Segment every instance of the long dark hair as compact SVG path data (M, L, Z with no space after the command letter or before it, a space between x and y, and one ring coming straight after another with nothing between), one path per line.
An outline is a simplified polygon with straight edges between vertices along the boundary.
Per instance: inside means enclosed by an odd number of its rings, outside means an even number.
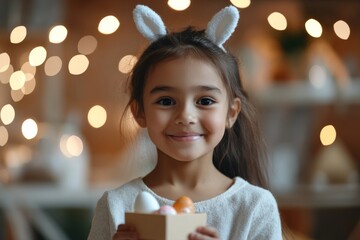
M191 27L180 32L168 33L150 44L142 54L134 67L130 77L130 97L127 110L134 100L138 106L138 111L143 111L143 93L146 80L150 71L159 63L163 61L192 55L211 62L217 70L224 81L230 102L235 98L239 98L241 102L241 111L233 127L226 130L223 138L214 150L213 163L218 170L227 176L231 178L239 176L255 185L267 188L267 181L266 156L264 148L263 139L261 138L255 111L244 88L240 78L238 62L234 56L226 52L208 39L203 30L198 31Z

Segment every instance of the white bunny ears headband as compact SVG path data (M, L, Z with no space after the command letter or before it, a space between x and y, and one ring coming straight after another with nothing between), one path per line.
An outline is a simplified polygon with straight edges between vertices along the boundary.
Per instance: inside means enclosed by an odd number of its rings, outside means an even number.
M214 43L225 51L223 45L230 37L234 31L237 25L240 16L238 11L236 7L232 6L229 6L224 8L216 14L213 17L206 27L205 33L208 39L209 39ZM133 11L133 15L134 21L139 32L147 39L151 42L155 41L159 38L167 34L166 28L161 18L158 14L148 7L143 5L137 5Z

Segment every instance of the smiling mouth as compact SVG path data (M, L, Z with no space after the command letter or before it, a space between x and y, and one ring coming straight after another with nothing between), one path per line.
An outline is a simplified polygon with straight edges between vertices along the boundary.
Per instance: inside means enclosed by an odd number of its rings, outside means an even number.
M170 134L167 136L176 141L183 142L189 142L198 140L203 137L203 134L197 134L185 135L187 134L183 135L172 135Z

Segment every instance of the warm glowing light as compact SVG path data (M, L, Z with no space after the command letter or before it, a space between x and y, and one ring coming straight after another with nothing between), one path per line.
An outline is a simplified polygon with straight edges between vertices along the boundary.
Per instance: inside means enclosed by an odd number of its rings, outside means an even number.
M333 125L328 125L324 127L323 127L320 133L320 138L321 142L324 146L331 145L336 139L336 130Z
M137 61L138 60L136 56L130 55L125 55L120 61L118 67L119 71L125 74L130 73L132 70Z
M8 104L5 104L1 109L0 114L0 118L2 122L6 125L8 125L13 122L13 121L15 117L15 110L12 105Z
M68 65L69 72L74 75L79 75L85 72L87 69L89 65L89 61L87 57L85 55L79 54L80 55L76 55L71 58Z
M14 44L16 44L20 43L25 39L27 34L27 30L25 26L16 26L12 31L10 35L10 42Z
M0 72L4 72L5 71L9 68L10 64L10 59L9 55L5 52L3 53L1 53L0 56Z
M103 126L105 123L107 119L107 115L106 111L102 106L96 105L89 110L88 115L88 121L91 126L95 128L99 128Z
M60 149L64 156L68 157L68 158L80 156L83 151L83 143L80 137L79 137L75 135L68 136L70 135L63 135L60 140Z
M312 66L309 72L309 80L312 85L316 88L322 88L325 84L327 79L327 75L326 70L325 68L318 65L313 65L315 66Z
M26 76L26 80L25 84L23 88L21 88L21 90L24 95L28 95L32 93L35 89L36 85L36 79L32 75L27 73Z
M65 26L61 25L57 25L52 28L49 33L49 40L51 43L55 43L55 44L63 42L66 39L68 31L67 30Z
M168 2L167 2L169 6L173 9L177 11L182 11L186 9L190 6L191 2L190 0L168 0Z
M22 132L23 136L27 139L32 139L37 136L38 131L38 127L36 123L33 119L28 119L24 121L22 125Z
M322 27L320 23L317 20L313 19L308 19L305 24L305 28L309 35L315 38L319 38L322 34Z
M251 2L250 0L230 0L231 3L235 6L239 8L246 8L250 6Z
M21 89L19 90L11 90L11 94L10 92L11 97L14 102L18 102L22 100L24 96L24 94Z
M26 62L22 65L21 70L22 71L25 73L28 73L33 75L34 77L36 73L36 67L35 67L29 64L31 63L28 62Z
M62 67L62 61L60 57L56 56L51 56L53 57L50 57L46 60L44 68L45 74L48 76L54 76L59 73Z
M110 15L105 17L99 22L98 28L99 32L103 34L111 34L115 32L118 28L120 26L120 22L119 21L115 16Z
M8 133L7 129L3 126L0 126L0 145L1 147L5 146L8 141Z
M336 34L340 39L347 40L349 38L350 34L350 28L348 24L344 21L342 20L340 20L336 22L333 27Z
M11 89L15 90L19 90L20 89L24 86L26 79L26 78L25 74L21 71L15 71L11 76L9 81Z
M80 156L83 151L83 144L82 139L77 136L73 135L69 137L66 142L66 147L69 154L74 157Z
M31 50L30 54L29 55L29 61L30 65L35 66L39 66L44 63L45 60L47 55L47 52L45 48L41 46L38 46Z
M97 41L95 37L90 35L88 35L81 38L78 43L78 49L79 53L86 55L93 53L97 47Z
M0 82L4 84L10 83L9 82L10 78L13 73L14 70L12 65L10 65L6 71L2 72L0 72Z
M270 14L267 19L271 27L277 30L281 31L286 29L287 25L287 21L284 15L278 12L274 12Z

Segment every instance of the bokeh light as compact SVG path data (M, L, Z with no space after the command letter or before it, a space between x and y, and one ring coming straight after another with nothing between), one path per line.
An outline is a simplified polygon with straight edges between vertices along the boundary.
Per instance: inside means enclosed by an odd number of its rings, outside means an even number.
M250 6L251 2L250 0L230 0L231 3L235 6L239 8L246 8Z
M125 74L130 73L132 70L137 61L138 60L136 56L132 55L125 55L120 61L118 67L119 71Z
M168 0L167 4L173 9L177 11L182 11L186 9L190 6L191 2L190 0Z
M66 39L68 32L68 31L65 26L61 25L57 25L52 28L49 33L49 42L57 44L62 42Z
M80 137L79 137L75 135L70 135L64 134L66 135L61 136L59 147L64 156L65 156L68 158L80 156L83 151L83 142Z
M115 16L110 15L105 17L99 22L98 29L98 31L103 34L111 34L115 32L118 28L120 26L120 22L119 21Z
M0 145L1 147L5 146L8 141L9 136L8 133L7 129L3 126L0 126Z
M36 73L36 67L32 66L28 61L26 62L22 65L21 70L22 71L26 74L27 73L32 74L34 77Z
M13 67L11 64L7 69L6 71L2 72L0 72L0 82L4 84L10 83L9 82L10 78L14 71Z
M15 117L15 110L11 104L7 104L3 106L0 111L0 118L4 125L8 125L12 123L14 121Z
M350 28L348 24L344 21L342 20L340 20L336 22L333 27L334 29L335 34L341 39L346 40L349 38L350 34Z
M8 53L5 52L0 54L0 72L4 72L5 71L9 68L10 64L10 55L9 57Z
M15 90L19 90L20 89L24 86L26 79L26 78L25 74L21 71L15 71L11 76L9 82L11 89Z
M286 29L287 27L287 21L284 15L278 12L274 12L270 14L267 19L271 27L277 30L282 31Z
M96 50L97 46L97 41L95 37L91 35L88 35L81 38L78 43L78 49L79 53L86 55L88 55L92 53Z
M331 145L336 139L336 130L333 125L325 125L327 126L323 127L320 133L320 137L321 143L325 146Z
M76 55L71 58L68 65L69 72L74 75L79 75L85 72L87 69L89 65L89 61L87 57L85 55L79 54L80 55Z
M14 102L18 102L22 100L24 96L24 94L22 90L21 89L17 90L13 90L13 88L10 93L11 97Z
M28 73L24 75L26 75L26 80L24 85L21 89L21 91L22 91L24 95L28 95L32 93L35 89L36 85L36 81L35 77L31 74Z
M107 113L105 109L101 106L99 105L95 105L89 110L88 115L88 121L91 126L95 128L99 128L103 126L106 122L107 118Z
M41 46L38 46L31 50L30 54L29 55L29 61L30 65L35 66L39 66L44 63L45 60L47 55L47 52L45 48Z
M34 120L29 118L30 119L27 119L23 122L21 130L24 137L29 140L35 138L38 132L38 128L37 124Z
M313 37L315 38L319 38L322 34L322 27L320 23L317 20L313 19L308 19L305 24L305 28L308 34Z
M25 39L27 34L27 30L25 26L17 26L11 31L10 36L10 42L14 44L16 44L20 43Z
M56 56L51 56L53 57L50 57L46 60L44 68L45 74L48 76L54 76L59 73L62 67L62 61L60 57Z

